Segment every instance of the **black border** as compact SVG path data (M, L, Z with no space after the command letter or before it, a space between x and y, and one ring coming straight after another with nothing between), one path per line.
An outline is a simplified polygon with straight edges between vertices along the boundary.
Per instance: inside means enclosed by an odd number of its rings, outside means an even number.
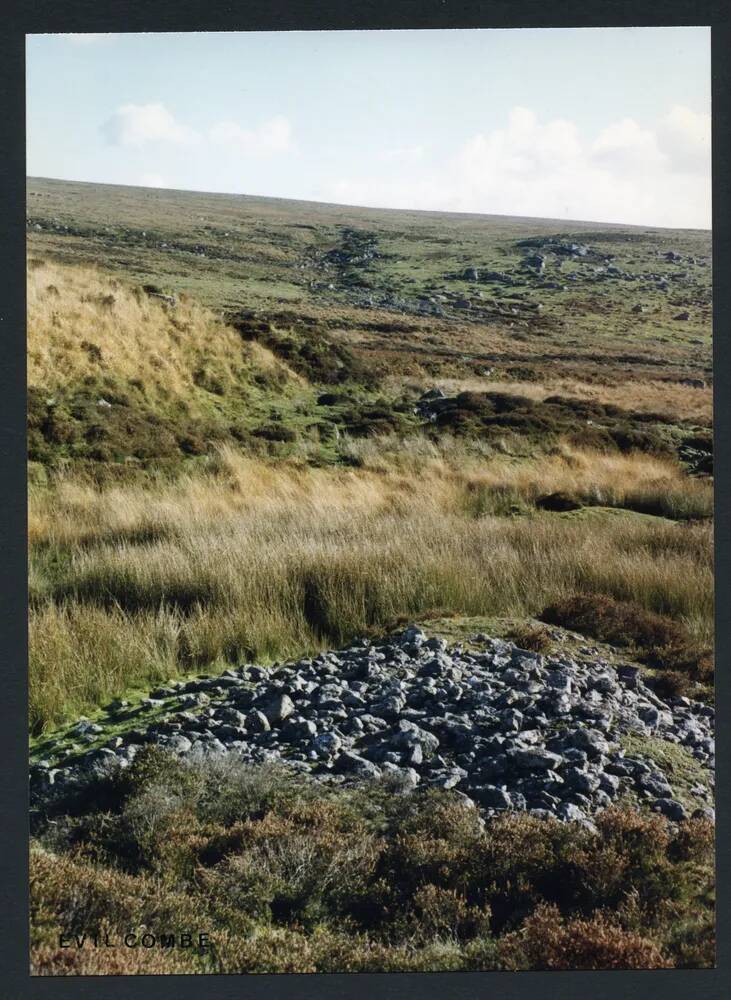
M726 165L731 154L729 96L731 69L731 7L726 0L515 0L358 0L251 0L245 4L214 0L10 0L5 9L0 34L0 117L5 130L0 149L0 443L0 549L3 573L0 606L2 689L0 696L0 921L0 994L12 998L41 997L198 997L365 998L377 991L384 999L428 997L459 1000L495 994L506 1000L549 997L571 1000L654 997L703 1000L731 996L731 889L729 832L731 678L727 677L731 599L731 390L731 350L725 347L731 309L731 247L729 174ZM716 969L633 972L317 974L305 975L79 977L31 978L28 973L27 824L27 605L25 417L25 34L61 31L144 31L447 28L474 27L579 27L630 25L712 25L713 163L714 328L716 480L716 607L718 735L718 773L724 777L717 790L718 953Z

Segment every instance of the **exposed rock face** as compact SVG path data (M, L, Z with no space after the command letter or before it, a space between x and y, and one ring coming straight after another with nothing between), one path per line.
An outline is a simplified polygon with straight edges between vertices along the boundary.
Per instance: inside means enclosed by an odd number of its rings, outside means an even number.
M167 688L169 713L161 720L109 740L103 748L90 749L55 768L43 761L31 771L32 797L37 809L50 797L65 795L87 779L128 765L144 743L154 743L192 761L232 752L248 762L282 761L329 782L399 777L402 791L424 785L456 790L488 814L512 808L590 824L592 814L628 794L677 821L687 813L675 793L672 773L665 774L650 757L623 752L620 737L632 733L684 748L702 768L714 769L713 708L681 698L665 703L644 685L635 667L615 667L599 657L541 656L483 635L473 637L468 650L412 628L376 646L364 640L336 652L328 652L267 671L254 665ZM83 720L76 727L79 737L99 739L99 726ZM710 809L710 790L701 784L694 791L699 809Z

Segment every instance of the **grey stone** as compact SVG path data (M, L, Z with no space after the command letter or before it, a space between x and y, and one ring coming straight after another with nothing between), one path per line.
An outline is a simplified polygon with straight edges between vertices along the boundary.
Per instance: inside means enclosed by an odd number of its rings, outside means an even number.
M491 808L502 810L511 808L512 802L510 795L505 791L494 786L486 785L473 790L474 797L484 806Z
M592 645L581 646L575 653L542 657L502 640L480 637L481 648L466 649L413 628L381 644L358 639L347 649L264 669L247 665L223 675L167 685L153 694L179 691L165 717L138 722L138 729L107 741L106 749L115 762L105 765L84 742L96 745L103 736L82 719L74 747L49 749L48 766L31 769L31 791L50 787L47 776L60 763L69 763L54 779L54 788L72 788L77 775L89 782L107 766L127 766L142 743L157 742L193 761L230 752L254 764L282 760L319 780L341 783L350 777L376 778L382 771L394 792L411 790L417 782L446 790L459 801L478 802L490 814L506 807L578 822L590 829L589 816L614 801L625 783L658 808L679 815L673 806L657 806L658 801L675 802L670 782L660 766L638 754L628 757L610 741L626 731L646 736L651 725L655 739L684 744L709 775L713 767L713 709L687 699L661 700L625 667L616 670ZM692 792L706 809L712 801L712 793L701 781ZM436 395L427 405L442 405Z
M659 798L651 805L653 810L661 813L673 821L680 822L686 818L686 810L680 802L671 798Z
M595 775L589 772L580 770L574 767L563 770L563 776L566 786L583 794L590 795L598 789L600 784L600 779Z
M399 731L390 742L398 748L408 749L414 746L419 746L425 757L431 757L437 750L439 746L439 739L433 734L421 728L409 720L401 719L398 725Z
M247 730L253 733L259 733L268 732L271 728L268 717L261 711L255 709L248 713L245 718L245 723Z
M571 678L567 672L560 670L549 670L546 675L546 684L550 687L562 692L570 693L572 688L572 683Z
M714 823L715 823L715 810L712 808L707 806L703 806L695 809L691 814L691 818L696 819L707 819Z
M578 729L572 733L567 738L570 745L579 749L585 750L590 757L608 753L609 749L609 744L597 730L587 729Z
M561 758L555 753L537 748L518 748L508 751L507 755L508 761L521 770L530 771L543 771L554 770L561 764Z
M266 717L270 725L274 725L282 722L295 711L295 707L291 698L286 694L282 694L264 702L261 707L261 711Z
M586 815L582 809L570 802L564 802L557 807L556 814L561 818L569 822L580 822L586 820Z
M641 775L638 780L638 786L642 789L656 798L672 798L672 790L668 782L663 776L653 775Z
M343 751L336 759L334 763L334 770L338 773L354 774L361 777L370 778L375 778L379 776L381 772L378 766L366 759L350 751Z
M191 749L192 743L187 737L178 734L174 734L166 738L164 745L167 748L177 753L185 753Z
M317 726L314 721L307 719L294 719L290 717L284 724L281 729L281 738L286 741L291 742L303 741L311 739L317 732Z
M339 736L335 733L328 731L314 737L313 742L313 748L320 754L326 756L330 756L337 752L342 747L342 741Z
M620 786L620 778L616 775L612 773L608 773L608 767L600 776L600 787L603 791L611 796L615 796L619 790Z
M406 699L395 695L391 695L375 703L371 707L372 712L378 717L385 719L392 719L397 717L406 704Z

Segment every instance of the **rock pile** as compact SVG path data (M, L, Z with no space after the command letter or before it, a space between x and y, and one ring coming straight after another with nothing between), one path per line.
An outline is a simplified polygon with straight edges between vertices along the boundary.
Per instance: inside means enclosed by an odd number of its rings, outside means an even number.
M615 667L600 657L543 656L520 649L509 642L480 635L473 637L468 648L452 646L413 627L379 645L363 639L344 649L267 670L254 665L152 691L147 708L166 705L165 719L131 730L52 768L44 761L32 770L31 785L35 803L67 793L90 776L128 765L144 744L154 743L192 761L233 752L249 762L285 762L328 782L388 778L403 791L426 785L454 790L489 814L508 808L588 823L592 814L623 797L646 803L675 821L685 818L688 810L676 797L672 778L651 757L624 751L619 739L632 733L685 749L702 769L714 769L713 708L681 698L665 703L646 687L635 667ZM78 739L98 742L104 734L98 725L83 721L77 725ZM691 789L700 810L710 813L708 784ZM118 702L117 711L124 716L125 702Z

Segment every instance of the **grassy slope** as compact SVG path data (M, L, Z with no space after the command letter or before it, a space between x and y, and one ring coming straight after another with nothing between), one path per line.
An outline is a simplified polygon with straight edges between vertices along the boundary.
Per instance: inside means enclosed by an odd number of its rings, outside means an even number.
M28 362L30 457L32 461L55 464L62 460L93 461L99 469L104 463L153 464L158 469L210 450L214 442L252 439L272 425L272 409L276 400L277 418L296 427L299 412L313 410L313 388L264 346L244 339L216 315L184 294L173 304L91 267L70 267L48 262L30 269L28 287Z
M273 658L330 643L407 613L531 614L574 589L594 590L681 618L699 638L709 633L709 532L696 525L678 536L671 523L711 515L710 481L687 476L676 461L686 442L708 442L711 391L680 385L682 376L708 374L707 235L503 218L363 210L292 202L31 180L29 184L29 355L30 449L36 483L31 492L33 659L31 682L34 727L62 718L133 686L201 664L250 656ZM548 270L580 273L570 292L540 288L517 267L523 253L516 240L569 230L628 270L678 271L658 255L671 248L696 260L671 293L642 291L648 313L628 314L627 286L593 279L593 265L548 262ZM414 398L433 382L434 371L449 392L470 391L434 425L413 413ZM452 280L468 264L512 272L524 285L509 289ZM538 498L560 490L585 507L568 514L535 514ZM669 318L679 299L695 301L690 327ZM444 299L441 316L415 315L413 306L425 298ZM521 299L546 301L542 313L510 310ZM606 507L637 512L634 522L607 520ZM470 316L452 307L456 295L472 295ZM176 296L174 305L141 289L145 284ZM487 573L479 555L487 545L493 553ZM479 353L488 351L494 371L488 377ZM630 537L641 547L633 562L626 551ZM521 573L528 564L543 565L543 575ZM625 344L630 319L634 349Z
M452 640L478 630L547 641L534 615L577 591L635 603L634 616L657 611L701 648L712 632L712 485L677 461L687 442L708 448L712 390L682 385L682 378L711 379L709 234L506 218L375 211L271 200L29 180L30 440L34 477L30 498L32 756L53 760L76 741L69 724L81 711L106 722L104 738L135 723L142 695L158 682L254 657L265 663L414 619ZM712 964L712 834L702 819L671 832L663 819L633 813L607 816L598 834L508 816L482 829L447 796L314 801L276 775L199 776L215 786L204 794L163 762L88 808L49 827L33 854L34 969L38 974L696 966ZM62 952L56 946L57 927L118 932L162 922L187 931L203 914L214 933L213 954ZM560 233L589 245L625 272L667 274L668 286L595 277L596 263L546 263L550 289L520 270L519 239ZM433 385L472 393L438 426L413 414L415 397ZM681 790L704 778L685 753L649 740L641 749L672 769ZM449 277L471 266L521 275L519 287ZM541 498L560 491L576 510L540 511ZM174 308L140 290L145 283L178 297ZM101 706L126 693L130 710L110 715ZM669 249L696 260L673 265L660 256ZM610 658L644 653L597 644Z
M520 366L554 377L563 374L616 382L618 374L646 379L711 374L709 232L658 230L552 220L361 209L242 196L210 195L30 179L28 184L29 252L74 262L104 261L105 267L140 283L150 281L175 291L186 291L207 306L227 310L248 309L264 314L317 319L388 371L475 374L489 364L504 372ZM547 289L522 272L522 286L513 288L494 282L476 284L446 277L469 266L518 274L524 251L514 245L522 239L557 233L590 245L599 255L613 254L612 265L632 274L656 273L668 277L669 291L661 292L653 281L602 280L592 273L602 262L547 261L545 276L560 286ZM445 317L420 317L411 311L419 300L454 294L472 299L470 315L443 302ZM333 250L352 249L357 257L362 248L347 235L351 229L374 236L377 257L344 265L326 255ZM684 257L680 264L667 262L661 255L673 249ZM541 303L543 311L534 315L520 304ZM672 320L684 308L691 314L687 322ZM632 313L634 304L644 305L644 313ZM397 305L382 306L389 296Z

